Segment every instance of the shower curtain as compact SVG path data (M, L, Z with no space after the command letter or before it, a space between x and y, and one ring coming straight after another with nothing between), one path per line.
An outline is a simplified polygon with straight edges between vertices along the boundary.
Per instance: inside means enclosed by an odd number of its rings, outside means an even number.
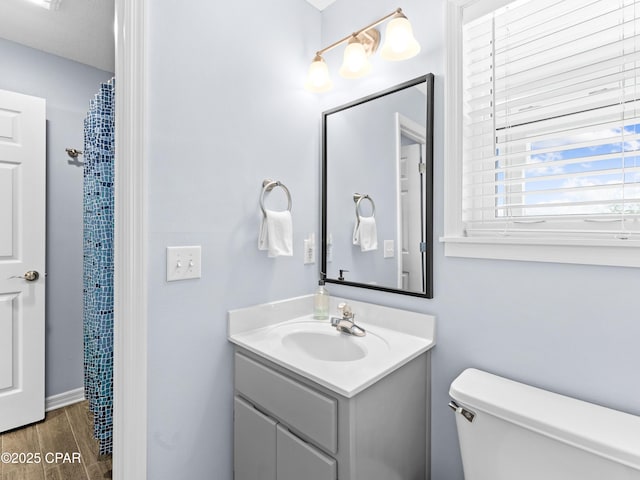
M84 366L85 395L94 418L94 436L98 441L100 454L112 454L113 374L113 242L114 220L114 138L115 118L114 79L100 85L100 92L90 102L90 108L84 122L83 251L83 302Z

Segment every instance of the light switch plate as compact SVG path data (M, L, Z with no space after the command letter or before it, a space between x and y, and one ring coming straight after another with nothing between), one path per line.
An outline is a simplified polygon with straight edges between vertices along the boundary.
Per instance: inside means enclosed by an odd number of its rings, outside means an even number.
M201 246L169 246L166 251L166 275L167 281L173 281L197 278L201 278Z

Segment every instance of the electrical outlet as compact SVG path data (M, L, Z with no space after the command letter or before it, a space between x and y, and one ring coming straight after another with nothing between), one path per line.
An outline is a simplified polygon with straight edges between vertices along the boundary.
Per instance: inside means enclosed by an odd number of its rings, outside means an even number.
M166 277L167 281L174 281L195 278L201 278L201 246L185 246L179 247L173 246L166 249Z
M304 264L315 264L315 242L311 239L304 239Z
M383 258L393 258L395 254L394 240L384 240L384 247Z

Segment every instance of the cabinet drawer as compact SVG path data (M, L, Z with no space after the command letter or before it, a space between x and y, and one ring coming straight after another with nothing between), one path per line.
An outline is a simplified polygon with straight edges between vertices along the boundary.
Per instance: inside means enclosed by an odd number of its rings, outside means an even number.
M235 353L235 387L238 392L245 396L292 428L332 453L337 453L337 401L287 377L243 355Z
M337 471L336 460L324 454L310 445L304 442L287 431L282 426L277 425L277 456L276 467L278 480L336 480Z

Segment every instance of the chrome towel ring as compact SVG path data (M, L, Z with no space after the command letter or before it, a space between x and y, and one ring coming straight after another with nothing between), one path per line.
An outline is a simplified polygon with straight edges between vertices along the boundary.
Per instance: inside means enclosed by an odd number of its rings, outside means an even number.
M372 210L371 217L375 217L375 204L372 198L367 194L354 193L353 198L355 205L355 212L358 225L360 222L360 218L365 216L361 214L360 209L360 205L363 199L368 199L371 204Z
M265 179L262 184L263 186L260 199L260 206L263 214L266 218L266 210L264 205L264 201L265 193L270 191L277 187L281 187L285 192L287 196L288 204L287 210L290 212L292 207L292 201L290 192L288 188L284 184L279 181L275 181L270 179Z

